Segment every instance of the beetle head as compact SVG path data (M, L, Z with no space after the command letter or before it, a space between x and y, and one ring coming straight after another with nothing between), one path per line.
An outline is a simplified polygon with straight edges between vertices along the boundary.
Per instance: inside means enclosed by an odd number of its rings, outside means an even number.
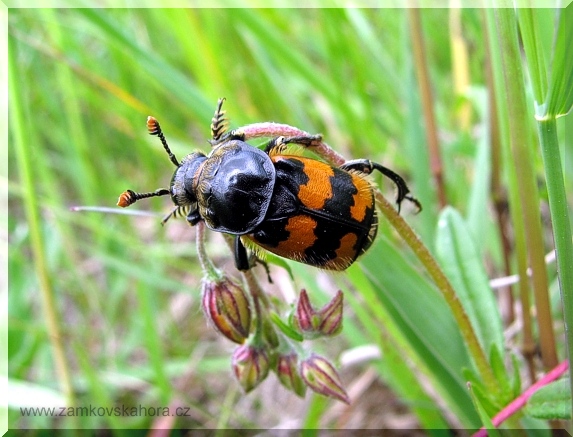
M208 158L202 153L197 151L186 156L175 171L171 180L170 189L171 198L176 206L185 207L193 204L197 202L197 197L196 193L198 176L204 162Z

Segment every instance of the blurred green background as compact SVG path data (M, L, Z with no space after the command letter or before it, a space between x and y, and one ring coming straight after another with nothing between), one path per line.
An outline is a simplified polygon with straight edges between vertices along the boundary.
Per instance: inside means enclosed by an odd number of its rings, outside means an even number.
M10 67L9 206L9 326L10 426L16 428L145 428L159 423L172 428L445 428L475 428L481 426L461 372L472 366L452 318L436 290L390 227L382 222L378 242L348 273L332 275L290 262L294 281L279 266L272 269L275 285L268 285L263 269L257 272L269 293L288 300L306 287L317 302L325 302L333 291L342 287L348 305L343 334L333 341L319 341L311 346L330 358L355 357L352 364L343 360L339 370L354 403L349 407L310 394L303 400L289 393L272 376L252 393L243 396L230 371L231 343L216 336L201 314L199 294L201 275L194 247L195 232L182 220L172 220L163 228L159 220L172 206L167 198L151 199L132 208L157 212L157 218L69 211L73 205L112 207L123 190L149 191L168 185L173 169L158 140L147 135L146 116L157 117L173 151L179 159L197 148L208 152L209 125L218 97L223 97L232 128L264 120L287 123L312 133L322 133L326 141L347 158L369 158L400 172L424 206L422 214L402 213L433 251L440 206L431 169L412 36L419 31L425 47L426 70L431 86L433 115L442 158L446 199L463 215L487 276L504 276L503 255L491 192L491 174L499 171L502 187L506 177L490 147L487 72L488 37L483 10L420 10L421 24L413 30L408 10L390 9L11 9L9 16ZM162 419L148 416L24 417L19 406L69 406L71 392L76 406L189 406L188 417ZM208 249L215 262L236 276L231 257L219 235L210 235ZM554 10L540 10L538 17L545 26L538 42L550 48L553 36ZM559 301L554 268L549 268L552 306L561 333ZM564 153L566 185L571 203L573 157ZM49 338L56 325L64 355L55 355ZM540 155L536 155L541 205L546 212ZM359 353L372 344L382 351L382 359ZM383 192L393 199L393 188L376 176ZM572 150L565 137L566 121L558 125L565 149ZM551 249L550 228L545 221L546 253ZM511 340L505 347L518 348Z

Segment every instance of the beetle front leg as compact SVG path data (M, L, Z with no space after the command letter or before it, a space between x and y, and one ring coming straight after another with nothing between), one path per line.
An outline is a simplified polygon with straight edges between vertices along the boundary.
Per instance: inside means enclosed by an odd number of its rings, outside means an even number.
M222 106L225 98L219 98L216 109L214 115L212 119L211 128L211 133L212 137L211 144L218 144L221 138L227 130L229 124L228 120L225 116L225 111L222 110Z
M245 141L246 137L244 132L240 129L237 129L227 132L229 121L225 114L227 113L221 109L225 98L220 98L218 101L211 125L211 133L212 139L207 141L214 147L227 141L236 140Z
M239 236L236 236L235 239L234 249L235 265L238 270L243 271L249 270L250 266L248 257L246 249Z
M239 129L232 130L228 132L223 134L216 139L208 140L209 143L214 147L226 142L234 140L246 141L246 137L243 131L239 127Z
M197 208L196 208L192 210L187 214L186 219L191 226L195 226L198 222L202 220L202 219Z

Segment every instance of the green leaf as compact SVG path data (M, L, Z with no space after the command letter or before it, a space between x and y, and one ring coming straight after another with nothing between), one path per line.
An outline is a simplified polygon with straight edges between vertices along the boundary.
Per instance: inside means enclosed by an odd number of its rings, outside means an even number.
M477 389L475 392L473 388L470 383L469 387L470 393L475 407L478 412L479 416L488 432L488 436L493 437L500 437L501 435L497 429L493 424L490 418L480 400L480 398L477 394Z
M490 353L490 363L493 370L496 378L499 383L503 388L503 392L509 394L511 390L511 382L504 364L503 357L501 352L496 346L492 346Z
M571 420L572 403L571 392L569 386L569 378L564 378L553 382L543 387L533 394L528 401L525 410L526 414L539 419L554 420Z
M502 407L495 403L494 399L491 398L490 394L476 373L472 370L468 368L463 369L463 374L469 387L471 387L470 392L474 402L475 407L475 399L479 400L480 407L488 414L492 416ZM482 422L483 424L483 417Z
M442 212L438 225L436 247L437 257L446 274L454 287L483 347L486 351L493 347L503 350L503 332L501 320L495 297L491 290L485 270L468 228L460 214L454 208L448 207Z
M513 368L513 373L514 373L512 381L512 388L513 398L517 397L520 392L521 388L521 384L520 365L519 361L516 355L512 353L511 355Z
M295 341L302 342L304 339L300 333L299 333L293 328L284 322L282 320L279 315L271 311L269 315L273 323L287 336Z

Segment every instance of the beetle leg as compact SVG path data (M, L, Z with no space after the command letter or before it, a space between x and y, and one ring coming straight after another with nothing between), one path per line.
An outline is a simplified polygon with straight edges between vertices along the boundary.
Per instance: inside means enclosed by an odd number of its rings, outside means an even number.
M268 154L271 154L275 152L274 149L286 146L286 145L291 144L300 145L304 147L311 147L316 145L322 141L322 136L319 134L315 135L309 135L288 137L280 136L276 137L269 141L264 151Z
M413 203L421 212L422 208L421 203L414 197L410 195L410 191L406 183L402 177L388 168L367 159L357 159L348 161L339 167L344 170L353 170L367 174L372 174L373 170L377 170L392 181L396 185L398 192L396 201L399 212L400 210L401 204L404 199L406 199Z
M163 225L169 220L173 217L174 218L185 215L188 213L188 206L176 206L175 208L171 210L168 214L164 216L161 222L162 226Z
M195 226L198 222L202 220L202 219L197 208L190 210L186 217L186 219L191 226Z
M246 137L244 133L241 129L235 129L221 135L217 138L207 141L214 147L215 147L221 144L229 141L236 140L245 141Z
M222 106L225 98L219 98L216 109L214 115L212 119L211 127L212 141L218 143L221 138L227 130L229 124L228 120L225 116L226 111L222 111Z
M211 131L212 139L207 141L214 147L227 141L236 140L245 141L245 134L241 129L237 129L227 132L229 125L229 119L225 116L226 112L221 109L225 98L220 98L218 101L211 125Z
M242 271L249 270L250 267L246 249L239 236L236 236L235 239L234 251L235 261L235 265L238 270Z
M317 134L315 135L298 136L290 137L283 137L282 144L296 144L301 145L307 147L314 146L322 141L322 135Z

